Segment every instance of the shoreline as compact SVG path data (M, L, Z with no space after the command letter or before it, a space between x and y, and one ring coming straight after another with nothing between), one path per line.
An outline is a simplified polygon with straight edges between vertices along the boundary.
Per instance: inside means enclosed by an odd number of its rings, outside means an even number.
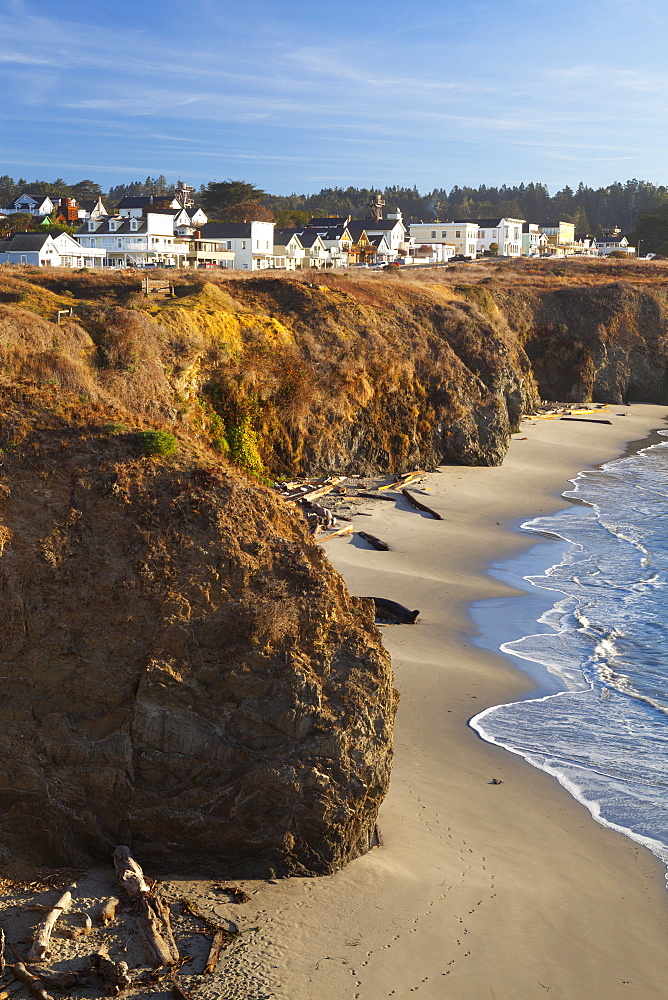
M418 625L384 628L401 698L395 731L395 762L390 791L378 817L384 845L327 879L298 879L262 886L257 897L265 932L255 970L267 969L273 996L296 1000L373 1000L417 993L428 998L515 1000L542 995L548 988L556 1000L591 1000L592 996L632 996L634 1000L654 1000L665 987L668 965L665 947L668 913L664 865L648 850L599 823L555 779L518 756L482 740L467 723L482 709L524 697L535 685L507 656L476 646L469 606L486 597L525 597L524 593L488 575L489 567L537 544L519 523L569 506L562 494L577 473L639 449L655 429L665 427L668 407L610 407L612 426L539 421L525 422L501 467L446 467L426 479L428 503L444 514L442 523L385 503L374 508L367 526L392 544L392 553L371 552L337 538L325 544L329 557L354 594L377 594L422 610Z

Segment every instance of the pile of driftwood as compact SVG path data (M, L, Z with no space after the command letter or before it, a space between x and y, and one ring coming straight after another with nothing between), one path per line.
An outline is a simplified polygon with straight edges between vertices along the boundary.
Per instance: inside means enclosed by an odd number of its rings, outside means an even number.
M354 534L352 522L342 527L338 525L337 520L351 521L350 517L343 515L337 508L345 503L353 516L372 516L366 512L352 509L351 504L360 500L395 501L401 496L413 507L437 520L442 520L441 514L425 504L406 487L415 485L427 474L422 470L415 470L372 490L363 482L344 484L344 477L325 477L302 482L276 483L276 489L284 499L298 506L309 524L310 532L321 542L340 535ZM419 613L387 598L373 597L377 624L416 624ZM390 551L391 547L386 541L371 533L358 530L356 535L377 551ZM326 496L332 506L328 507L315 502ZM324 535L318 536L319 531L327 531Z
M399 492L414 507L438 520L443 519L439 513L427 506L405 487L414 484L426 474L420 469L379 487L373 492L367 489L344 484L344 477L330 476L302 481L276 483L275 487L283 499L298 507L309 526L309 532L321 542L337 536L353 534L352 518L344 514L338 509L343 503L363 499L396 501L397 497L386 492L392 490ZM390 547L386 542L366 532L360 531L358 535L378 550L389 551ZM354 511L353 516L371 516L366 512ZM316 502L328 496L329 506ZM339 521L349 522L341 527Z
M53 944L52 937L72 939L92 935L94 922L88 912L74 909L77 884L73 883L50 905L35 904L21 907L20 911L35 910L45 914L33 930L32 942L26 954L21 955L15 943L8 944L4 930L0 928L0 980L11 973L37 1000L53 1000L50 990L69 995L78 987L88 989L97 980L101 992L108 996L117 996L127 990L161 982L168 986L176 1000L191 1000L177 981L178 969L192 961L191 956L179 954L172 927L170 906L160 893L156 882L148 880L126 846L118 846L113 856L117 879L125 900L112 896L101 901L94 915L96 923L103 928L114 924L119 906L130 908L147 963L153 971L131 972L126 962L112 960L106 947L90 952L80 969L62 972L44 969L45 964L57 961L57 945ZM202 922L206 929L199 932L212 938L204 973L212 973L216 970L223 948L238 936L240 930L231 922L225 928L200 912L194 903L183 897L180 909ZM243 890L226 886L226 890L237 902L249 900ZM10 996L0 984L0 1000L7 1000Z
M608 424L612 422L608 419L600 418L599 414L609 412L609 404L599 404L595 403L583 405L545 402L538 407L535 413L526 415L523 419L528 421L537 420L552 420L557 419L562 420Z

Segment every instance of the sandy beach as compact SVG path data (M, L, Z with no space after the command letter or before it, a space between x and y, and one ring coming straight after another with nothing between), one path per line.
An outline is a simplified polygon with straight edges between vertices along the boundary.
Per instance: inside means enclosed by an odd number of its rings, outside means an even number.
M426 479L428 503L444 515L441 523L401 505L369 503L373 516L355 520L393 545L392 552L377 552L340 537L324 544L353 594L385 596L422 611L418 625L384 628L401 699L395 734L396 757L390 791L378 820L384 844L333 877L259 885L246 919L260 923L263 930L237 956L222 997L273 996L295 1000L379 1000L386 997L528 1000L550 994L551 1000L611 1000L618 997L652 1000L664 995L668 969L665 945L668 915L664 867L649 851L601 825L552 778L513 755L480 740L466 722L486 706L510 700L533 686L507 659L471 645L470 602L510 592L484 572L487 565L533 543L515 529L522 520L566 507L560 495L577 472L618 456L665 422L668 409L654 406L609 407L611 425L544 420L525 422L501 468L446 467Z
M668 978L668 903L664 866L645 848L602 826L552 778L516 756L480 740L467 721L485 707L510 701L534 686L506 657L475 646L469 611L472 601L504 595L507 620L498 623L498 640L518 637L507 604L528 599L487 574L488 565L536 544L536 538L517 530L521 521L566 507L561 493L578 472L616 457L666 423L667 406L608 407L611 424L526 420L501 468L447 467L426 477L416 490L444 518L440 522L412 508L399 497L397 503L369 501L354 526L382 537L393 547L388 553L371 549L355 535L323 542L352 594L382 596L421 611L418 624L383 628L401 698L395 731L395 762L390 790L379 817L382 844L332 877L237 882L251 897L239 905L226 898L218 883L184 880L174 871L162 886L176 913L184 895L213 920L233 921L243 933L225 953L214 976L201 975L210 944L196 920L180 947L193 958L180 980L196 1000L404 1000L415 993L426 1000L531 1000L549 995L551 1000L659 1000ZM78 905L93 908L96 900L115 892L112 867L79 880ZM134 966L143 961L129 925L121 921L107 940ZM86 939L58 944L64 958L79 959L93 947ZM26 940L31 913L6 923L10 940ZM134 996L171 997L168 981L131 991ZM17 904L31 901L8 895L3 921Z

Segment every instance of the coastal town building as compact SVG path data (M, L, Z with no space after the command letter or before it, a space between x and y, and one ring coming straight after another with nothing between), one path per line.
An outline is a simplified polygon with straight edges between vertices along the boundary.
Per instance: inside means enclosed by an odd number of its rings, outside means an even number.
M155 207L179 209L183 207L176 198L169 195L161 196L150 195L146 196L125 197L120 200L115 207L115 214L125 217L141 218L142 216Z
M547 249L549 253L554 254L561 257L566 256L572 256L575 252L575 225L569 222L552 220L547 220L540 224L540 230L547 238Z
M525 220L521 219L492 217L472 220L478 227L477 250L479 254L496 253L501 256L512 257L520 257L522 253L522 228Z
M201 229L201 238L225 243L225 248L234 252L234 269L252 271L263 270L274 266L274 234L275 222L252 221L245 223L230 223L208 222Z
M630 245L627 237L622 235L620 230L616 235L604 235L596 241L596 246L598 251L601 256L607 256L614 252L620 252L630 256L636 255L636 247Z
M34 216L50 216L60 201L60 197L24 192L18 196L6 207L2 209L3 214L8 215L22 213Z
M535 257L546 252L547 245L547 236L542 233L538 224L528 222L524 222L522 226L522 256Z
M85 251L68 233L62 232L55 235L43 232L16 232L0 243L0 263L49 267L61 266L72 267L101 267L105 258L105 251Z
M106 254L106 263L110 266L145 266L149 264L157 264L167 266L183 266L187 255L187 248L176 239L174 232L172 215L148 212L144 217L110 216L86 220L73 236L83 250L102 249Z
M227 241L217 240L210 237L203 237L200 230L195 230L191 236L176 240L177 254L185 253L185 261L183 266L198 268L218 267L232 269L234 265L234 251L227 248Z
M347 224L352 220L348 218L337 218L311 219L307 228L316 230L329 255L329 266L336 267L347 266L351 258L351 253L354 240Z
M301 229L289 228L279 228L274 231L274 247L275 267L290 270L297 270L302 269L306 266L307 253L300 239Z
M442 251L444 260L446 256L462 255L475 259L477 253L479 230L477 223L466 220L461 221L447 222L434 221L427 223L414 223L410 225L410 237L416 245L442 245L446 247L455 247L454 252Z

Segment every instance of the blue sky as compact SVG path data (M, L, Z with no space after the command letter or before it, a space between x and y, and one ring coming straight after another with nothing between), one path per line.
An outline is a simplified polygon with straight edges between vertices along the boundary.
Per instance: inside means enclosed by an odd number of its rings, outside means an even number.
M662 0L343 0L328 4L298 0L192 0L189 5L171 0L117 0L106 3L75 0L0 0L0 172L31 179L63 177L69 184L90 176L104 187L157 174L198 184L211 180L245 179L275 194L308 193L330 186L416 185L423 192L438 187L543 181L552 191L581 181L596 187L632 177L667 183L668 3Z

